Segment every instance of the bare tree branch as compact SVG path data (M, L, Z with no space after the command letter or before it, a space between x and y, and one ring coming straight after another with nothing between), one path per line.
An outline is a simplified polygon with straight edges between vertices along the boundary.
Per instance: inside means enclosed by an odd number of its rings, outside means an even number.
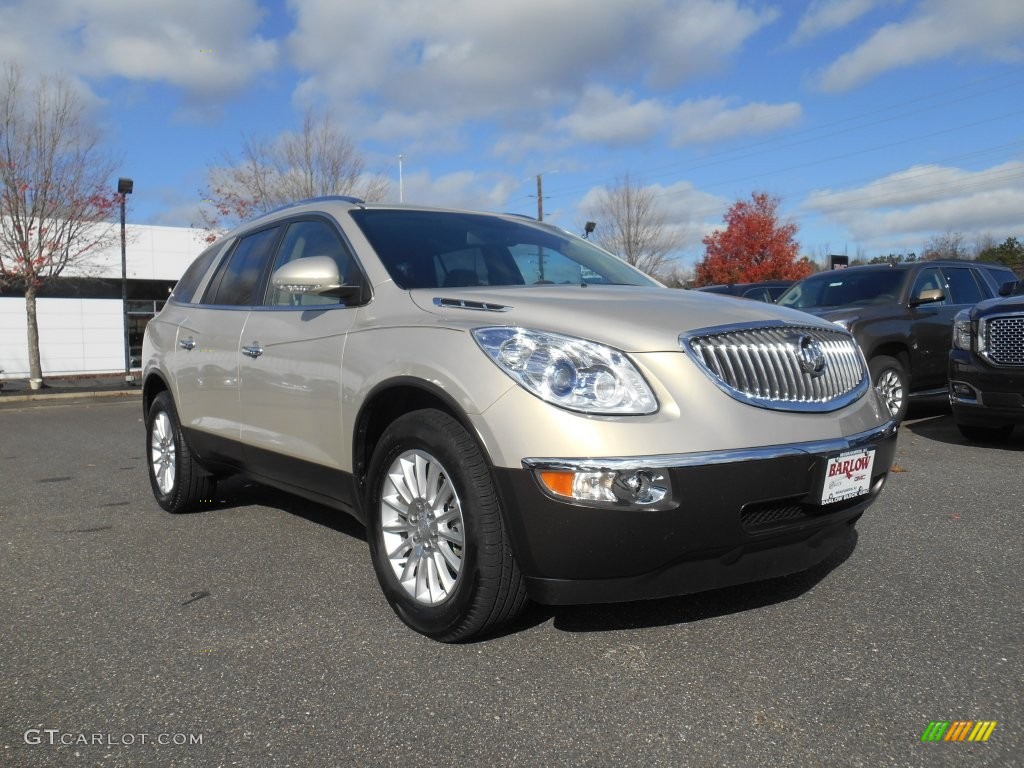
M637 183L627 173L599 193L598 200L589 213L597 223L596 238L599 245L628 263L655 277L664 276L670 272L673 262L672 253L681 247L684 233L671 227L652 190Z
M212 241L225 229L238 222L294 201L328 195L353 195L366 200L380 200L388 194L389 182L383 174L371 174L366 169L364 160L351 140L337 124L329 112L319 116L309 109L305 114L300 131L296 133L285 133L271 140L254 135L244 136L238 159L225 152L221 163L208 166L206 174L206 188L200 193L205 204L201 210L199 226L208 232L207 240Z
M30 377L35 381L42 380L35 298L40 288L71 265L82 264L91 253L112 243L116 236L111 218L118 199L108 186L114 167L113 159L99 148L97 133L85 117L84 107L65 79L43 79L33 88L24 87L20 67L6 63L0 73L0 282L24 290L28 327Z

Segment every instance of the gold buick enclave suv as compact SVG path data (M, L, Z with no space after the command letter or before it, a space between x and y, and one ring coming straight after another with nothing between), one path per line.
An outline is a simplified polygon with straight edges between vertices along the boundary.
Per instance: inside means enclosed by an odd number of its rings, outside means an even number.
M337 197L304 201L263 216L229 233L196 258L145 333L144 400L149 473L157 502L171 513L194 509L213 494L217 477L237 473L349 513L366 525L372 563L387 599L404 622L427 636L450 642L495 630L518 616L528 598L551 604L621 601L681 594L793 573L821 561L852 535L854 523L880 493L892 463L897 427L869 382L864 358L850 334L836 325L797 311L665 287L585 240L525 217L378 204Z

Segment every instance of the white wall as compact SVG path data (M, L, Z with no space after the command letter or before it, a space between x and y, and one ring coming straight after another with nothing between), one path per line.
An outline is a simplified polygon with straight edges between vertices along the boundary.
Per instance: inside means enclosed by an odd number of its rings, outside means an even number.
M124 361L121 304L120 299L69 299L39 298L37 302L40 336L40 354L44 376L123 371ZM201 230L160 226L130 225L127 229L127 276L131 279L178 280L192 260L206 247ZM25 303L23 298L0 298L0 368L5 378L24 378L28 376L28 363ZM121 254L119 237L115 245L91 255L87 264L64 271L63 276L121 277Z
M37 302L41 364L44 376L123 371L124 363L121 301L114 299L74 299L40 298ZM27 324L24 299L0 298L0 368L5 378L26 378L29 374L27 346Z
M127 225L126 230L126 257L127 277L131 279L150 279L177 280L188 266L208 245L203 240L205 233L198 229L143 225ZM118 225L115 229L116 241L108 248L91 253L84 262L62 272L64 276L121 277L121 251Z

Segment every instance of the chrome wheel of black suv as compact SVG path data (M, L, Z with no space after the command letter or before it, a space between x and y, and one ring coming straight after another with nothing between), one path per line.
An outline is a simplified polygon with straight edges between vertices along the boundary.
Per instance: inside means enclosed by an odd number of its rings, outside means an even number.
M216 480L196 462L182 431L177 413L169 393L163 392L155 397L147 415L147 438L149 475L154 495L159 505L168 512L179 513L195 510L203 502L211 501L216 485Z
M421 410L400 417L386 430L375 449L369 472L371 495L369 507L368 538L375 571L389 603L401 619L413 629L441 641L453 642L494 630L518 617L526 601L525 587L508 542L489 469L473 439L453 418L438 410Z
M907 392L908 388L907 374L899 360L886 356L875 356L869 363L872 383L881 395L890 413L897 421L901 421L905 418L908 408Z

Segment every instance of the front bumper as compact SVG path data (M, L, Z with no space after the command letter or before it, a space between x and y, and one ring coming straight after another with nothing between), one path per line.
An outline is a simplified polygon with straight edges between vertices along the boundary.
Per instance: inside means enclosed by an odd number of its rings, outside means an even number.
M879 495L892 465L898 428L892 421L882 427L847 438L750 449L612 459L527 459L523 469L495 469L512 545L532 599L545 604L566 604L614 602L685 594L784 575L805 569L823 560L850 537L854 522ZM555 499L542 490L532 469L550 464L574 464L585 468L656 467L668 473L676 502L669 508L653 510L584 505ZM869 493L824 507L820 503L827 460L853 449L870 447L876 450Z
M979 361L976 356L965 350L955 349L950 353L949 370L949 398L956 423L972 426L995 426L1024 423L1024 370L1017 368L997 368Z

